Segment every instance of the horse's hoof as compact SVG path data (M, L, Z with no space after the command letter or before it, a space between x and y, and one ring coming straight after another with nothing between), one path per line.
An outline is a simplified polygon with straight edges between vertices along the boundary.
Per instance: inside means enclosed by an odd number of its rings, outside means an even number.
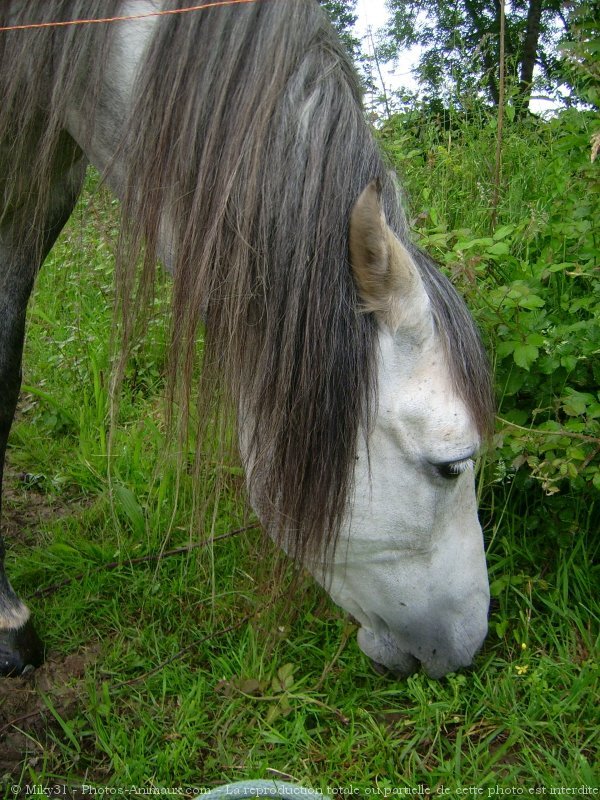
M44 660L44 647L31 621L29 619L21 628L14 630L0 630L0 676L19 676L41 665Z

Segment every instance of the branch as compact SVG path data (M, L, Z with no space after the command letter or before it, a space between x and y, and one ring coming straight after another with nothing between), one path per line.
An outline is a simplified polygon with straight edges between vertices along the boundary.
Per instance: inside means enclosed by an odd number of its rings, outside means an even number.
M562 428L556 431L527 428L511 422L503 418L498 416L497 420L503 424L515 429L520 430L526 433L545 437L554 436L571 438L592 443L600 446L600 438L566 430Z
M485 46L481 50L488 84L488 88L494 105L499 105L499 89L495 77L496 61ZM472 0L465 0L465 7L475 29L476 34L480 42L487 36L495 32L489 28L484 19L478 12L476 5ZM499 0L496 0L494 4L495 8L495 22L499 32L500 24L500 7Z
M115 690L127 686L131 686L154 675L170 664L182 658L187 652L212 639L238 629L251 620L258 612L253 612L227 628L221 629L205 636L191 643L177 652L176 654L155 666L150 670L136 677L129 680L120 682L111 686L110 689Z
M41 716L48 709L42 708L25 714L10 720L1 727L0 728L0 734L12 727L14 727L24 721L33 717L37 716Z
M384 103L388 120L391 116L390 108L389 106L386 88L382 73L379 59L376 47L374 41L370 25L368 29L368 34L373 52L373 56L381 84L383 92Z

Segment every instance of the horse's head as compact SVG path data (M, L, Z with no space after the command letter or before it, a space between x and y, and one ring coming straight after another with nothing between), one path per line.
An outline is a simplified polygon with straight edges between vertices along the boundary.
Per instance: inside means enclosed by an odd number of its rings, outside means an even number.
M346 523L342 529L326 584L333 599L354 616L361 626L358 636L359 646L373 661L402 676L413 672L420 663L431 677L439 677L471 662L486 635L489 594L482 534L477 516L473 464L480 443L477 427L454 386L443 343L437 333L428 295L413 259L385 222L374 183L361 194L353 211L350 226L350 253L353 272L365 311L375 313L379 328L378 402L371 431L359 441L353 493Z

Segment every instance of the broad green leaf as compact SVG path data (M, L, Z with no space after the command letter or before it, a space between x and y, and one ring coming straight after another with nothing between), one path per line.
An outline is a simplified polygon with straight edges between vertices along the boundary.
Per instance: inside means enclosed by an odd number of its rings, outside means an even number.
M496 242L508 236L513 233L515 229L515 225L506 225L498 228L493 234L493 238Z
M289 689L293 684L293 675L295 667L292 663L287 663L278 669L277 675L281 684L284 689Z
M136 534L143 534L145 530L145 520L143 511L135 496L131 490L123 485L117 484L114 488L115 498L118 506L125 514L129 520Z
M512 340L508 340L499 342L496 348L496 352L497 356L501 359L513 353L516 347L519 346L520 342Z
M529 371L531 365L533 364L538 357L539 351L536 346L529 344L519 344L515 349L513 355L514 360L517 365Z
M460 241L455 244L454 249L457 252L461 252L465 250L471 249L478 246L485 247L493 245L493 239L486 237L484 238L477 238L465 241Z
M576 356L568 355L570 356L565 356L561 357L560 361L561 365L570 372L576 368L578 360Z
M526 379L524 373L517 370L513 370L506 381L503 392L506 396L512 396L521 390Z
M489 588L491 597L495 598L499 597L509 584L509 579L503 577L496 580L491 583Z
M537 347L541 347L544 343L544 337L540 334L535 332L530 334L526 336L526 342Z
M254 695L259 695L262 691L264 687L261 682L256 679L247 679L242 681L239 685L239 690L245 694Z
M600 404L595 402L588 406L587 411L587 416L591 419L596 419L600 417Z
M591 395L580 393L570 390L566 398L563 399L563 409L566 414L570 416L580 416L586 413L588 404L593 401L593 397Z
M523 297L518 300L518 305L523 308L531 310L538 308L541 308L545 306L545 301L537 295L531 294Z
M487 248L486 252L490 255L498 256L507 255L510 251L510 246L505 242L498 241L494 243L494 244Z
M523 426L528 420L530 416L529 411L522 409L510 409L505 415L506 419L511 422L520 426Z

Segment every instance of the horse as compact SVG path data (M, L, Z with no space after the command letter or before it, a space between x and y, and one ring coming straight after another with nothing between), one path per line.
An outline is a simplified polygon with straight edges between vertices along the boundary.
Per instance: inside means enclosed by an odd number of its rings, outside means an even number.
M157 262L172 274L172 324L168 377L188 390L192 385L199 325L205 334L198 404L216 403L234 416L248 499L266 532L297 565L304 566L358 625L358 645L375 665L401 678L421 668L434 679L471 664L487 633L489 592L482 531L478 520L473 463L494 418L490 371L479 333L462 299L434 262L411 241L398 182L381 154L363 114L361 82L325 14L315 0L99 0L6 0L0 7L0 450L1 465L19 394L26 305L37 273L73 209L89 162L121 203L123 218L117 268L119 305L125 339L140 300L149 296ZM16 595L5 573L3 545L0 551L0 671L13 676L43 662L43 647L25 603Z

